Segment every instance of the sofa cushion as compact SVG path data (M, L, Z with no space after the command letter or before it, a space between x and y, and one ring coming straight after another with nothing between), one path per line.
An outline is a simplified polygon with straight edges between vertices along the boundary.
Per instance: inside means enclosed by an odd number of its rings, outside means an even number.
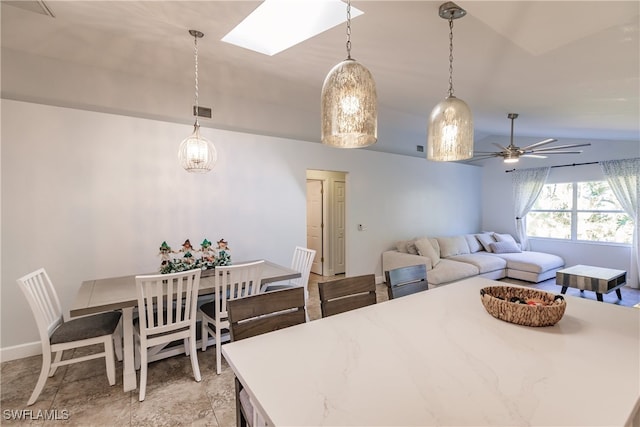
M440 257L446 258L451 256L470 253L469 247L466 240L464 236L454 236L450 237L436 237L440 248Z
M483 247L485 251L490 252L492 252L490 247L489 244L496 241L495 240L492 234L487 233L484 233L480 234L476 234L476 237Z
M519 246L514 242L516 241L511 242L507 241L499 241L497 242L493 242L489 244L492 252L497 254L504 253L517 253L521 252Z
M560 257L552 254L528 251L517 253L511 253L495 254L494 256L500 257L506 260L508 269L518 270L535 273L541 273L550 270L563 267L564 265L564 260Z
M435 267L440 261L440 256L438 252L433 247L430 241L430 239L426 238L422 238L415 241L415 245L418 251L419 255L430 258L433 266Z
M467 243L469 247L470 253L475 253L483 250L483 248L481 244L478 240L475 235L471 234L469 234L464 236L467 241Z
M449 259L475 265L479 270L480 274L486 273L498 270L502 270L506 269L507 262L503 258L485 253L475 253L471 254L457 255L450 258Z
M474 276L479 274L479 269L474 265L467 263L455 261L448 259L441 259L437 266L427 273L427 277L429 284L436 285L440 285L451 282Z

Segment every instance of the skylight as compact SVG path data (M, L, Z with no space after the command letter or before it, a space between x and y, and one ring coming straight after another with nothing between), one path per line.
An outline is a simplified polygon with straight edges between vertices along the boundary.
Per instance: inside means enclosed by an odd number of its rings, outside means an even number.
M346 21L346 3L341 0L266 0L230 32L222 38L222 41L229 43L267 55L272 56ZM351 17L354 18L364 13L351 6Z

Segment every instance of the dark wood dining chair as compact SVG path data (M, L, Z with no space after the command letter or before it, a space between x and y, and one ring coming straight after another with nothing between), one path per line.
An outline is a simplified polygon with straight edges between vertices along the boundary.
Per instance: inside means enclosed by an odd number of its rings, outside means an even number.
M419 292L428 290L427 273L425 264L403 267L386 271L385 276L389 299L392 299L408 295Z
M236 341L299 324L306 323L305 296L305 287L295 287L258 294L228 301L227 305L229 320L231 341ZM254 426L254 411L248 394L243 388L236 376L235 382L236 396L236 417L238 427Z
M318 283L322 317L326 317L377 303L376 296L375 275L369 274L325 282Z

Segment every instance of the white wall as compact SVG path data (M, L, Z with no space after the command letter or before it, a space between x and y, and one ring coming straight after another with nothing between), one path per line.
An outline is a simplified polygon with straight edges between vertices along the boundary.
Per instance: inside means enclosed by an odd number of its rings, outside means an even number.
M497 159L492 162L486 163L483 169L482 229L515 234L515 216L513 212L513 204L511 174L504 171L513 169L514 165L507 165ZM530 239L531 250L553 253L563 257L567 266L578 264L592 265L629 271L631 251L630 245L581 243L551 239ZM596 162L603 160L634 158L640 156L640 142L602 141L563 139L557 144L592 143L591 147L585 147L583 153L578 156L567 157L562 155L550 156L546 159L524 159L514 166L519 169L568 164ZM559 168L552 168L547 182L563 182L605 179L598 164L593 165L575 166ZM528 140L519 140L519 145L523 146L537 141L535 138ZM505 145L505 141L498 141L499 144Z
M205 237L212 241L225 237L235 260L265 258L288 265L294 246L306 244L306 169L347 171L347 275L381 274L381 252L393 246L395 241L425 234L449 235L477 231L480 227L481 169L472 166L430 162L422 159L363 150L340 150L313 143L203 128L204 135L216 144L220 160L212 173L202 175L185 173L178 165L176 154L179 142L191 133L191 126L2 99L2 194L1 345L2 350L39 340L29 307L14 280L39 267L47 268L67 311L82 280L155 271L159 264L158 249L163 239L176 248L187 238L197 245ZM367 224L367 231L356 231L356 224Z

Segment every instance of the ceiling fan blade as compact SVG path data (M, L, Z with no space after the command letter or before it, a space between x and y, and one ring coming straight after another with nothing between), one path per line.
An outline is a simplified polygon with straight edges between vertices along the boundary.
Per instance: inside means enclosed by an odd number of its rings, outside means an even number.
M541 154L545 155L552 154L580 154L584 151L580 150L578 151L537 151L533 154L537 154L537 155Z
M586 144L570 144L557 146L551 147L542 148L541 151L548 151L562 149L570 148L574 148L586 146L590 146L592 144L588 143L584 143ZM533 150L531 151L537 152L540 150Z
M519 156L522 157L537 158L544 159L548 157L546 156L534 154L526 154Z
M508 152L509 150L505 147L501 145L496 143L492 143L493 145L498 147L499 148L503 151Z
M527 150L544 145L557 141L557 139L549 138L527 146L523 147L522 150Z

